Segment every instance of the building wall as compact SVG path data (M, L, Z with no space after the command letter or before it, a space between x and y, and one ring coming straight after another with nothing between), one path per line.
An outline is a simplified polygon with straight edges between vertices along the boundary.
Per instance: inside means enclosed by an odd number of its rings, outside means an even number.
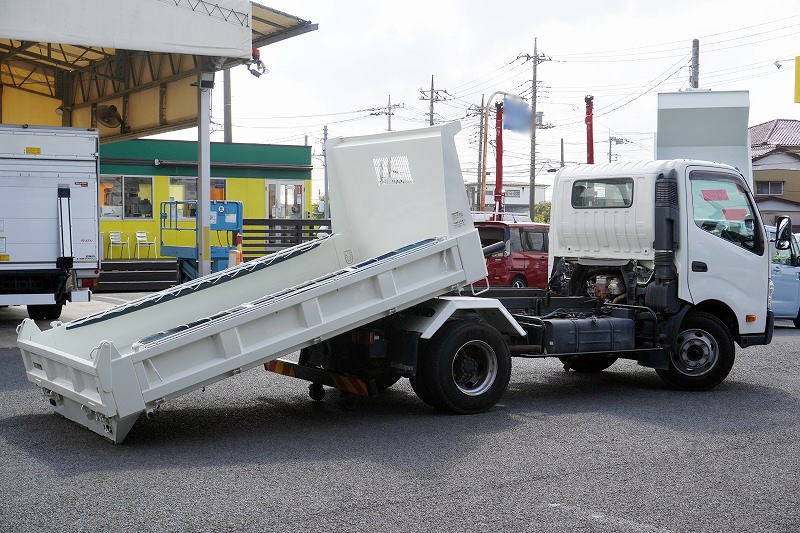
M101 241L103 245L104 258L110 258L107 245L110 231L119 231L123 233L122 238L130 241L130 257L136 258L135 235L136 231L146 231L150 240L157 243L149 257L160 258L159 241L159 216L161 202L169 200L169 176L153 176L153 217L149 219L126 218L120 219L100 218ZM243 202L244 218L267 218L266 197L266 187L269 180L262 178L226 178L226 200ZM164 236L164 244L182 246L194 246L196 234L192 231L165 231ZM303 180L306 192L304 200L306 211L311 211L311 180ZM179 228L194 228L194 222L190 220L178 221ZM120 258L120 249L116 246L113 251L113 259ZM218 244L216 235L212 232L212 244ZM123 259L129 257L125 249L122 254ZM220 242L224 243L225 235L219 235ZM146 250L142 250L142 257L147 258ZM134 174L123 174L128 177Z
M5 85L0 92L2 96L0 107L2 111L2 124L27 124L45 126L62 126L62 119L55 111L57 107L61 105L61 100L19 90Z
M753 172L754 180L754 184L763 181L773 181L784 182L783 190L783 194L777 197L796 202L800 202L800 170L756 170ZM757 193L757 185L755 185Z

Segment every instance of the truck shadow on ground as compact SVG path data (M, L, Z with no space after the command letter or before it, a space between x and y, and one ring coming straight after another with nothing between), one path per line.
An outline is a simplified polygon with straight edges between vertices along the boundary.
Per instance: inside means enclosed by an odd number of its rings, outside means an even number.
M737 380L732 376L711 391L689 391L677 390L664 383L653 370L633 367L615 371L611 370L595 374L583 374L552 370L529 379L512 382L504 398L505 403L513 410L533 409L542 417L560 417L568 415L595 413L697 435L729 435L756 432L777 426L791 425L799 420L800 399L783 389Z
M515 376L501 403L489 412L471 416L457 416L438 413L419 402L405 381L375 398L357 398L345 409L332 393L324 403L310 403L301 383L253 374L232 389L211 387L207 393L195 392L166 404L152 421L141 417L123 445L117 446L63 418L47 412L49 408L30 390L32 412L0 419L0 436L65 477L93 471L118 471L248 464L273 464L341 460L369 461L422 478L446 465L457 465L472 448L512 434L522 424L569 426L569 418L580 414L581 423L571 428L571 439L595 431L599 420L633 421L637 426L708 436L741 434L796 423L799 399L780 389L736 381L726 382L714 391L697 393L668 390L653 373L635 370L586 375L545 369L537 369L534 376ZM535 435L538 427L524 429Z

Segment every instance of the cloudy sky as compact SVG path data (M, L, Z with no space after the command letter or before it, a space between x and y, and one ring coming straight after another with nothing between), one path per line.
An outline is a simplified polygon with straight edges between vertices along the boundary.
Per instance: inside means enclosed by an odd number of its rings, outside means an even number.
M533 38L538 36L539 52L552 59L539 65L539 110L544 111L544 121L555 126L538 132L537 156L542 180L548 181L547 168L558 163L560 138L565 140L566 162L585 162L584 95L595 95L595 150L598 161L607 158L609 132L630 142L613 146L620 159L651 159L656 117L656 92L687 88L691 38L700 38L700 87L712 89L748 89L751 95L750 125L776 118L800 118L800 104L793 104L794 61L783 61L779 70L774 63L800 55L800 4L795 0L729 1L673 0L660 2L627 0L542 2L513 0L503 3L452 0L387 2L342 0L263 0L266 5L318 23L320 30L263 48L262 58L271 72L257 79L241 67L233 71L233 109L234 141L302 144L306 135L319 154L323 125L328 124L330 136L372 133L387 129L387 114L378 114L391 93L392 102L404 105L393 114L392 129L407 129L427 125L427 102L420 101L420 88L429 89L432 74L437 88L446 90L446 101L435 104L436 121L462 120L463 129L458 139L462 169L467 180L476 177L478 119L469 107L479 105L482 95L501 90L530 95L531 63L516 57L533 51ZM506 131L505 170L508 179L528 179L529 138ZM222 90L215 91L213 121L222 123ZM321 188L321 172L315 171L315 189ZM222 140L221 131L213 133L212 140ZM191 132L170 135L191 138Z

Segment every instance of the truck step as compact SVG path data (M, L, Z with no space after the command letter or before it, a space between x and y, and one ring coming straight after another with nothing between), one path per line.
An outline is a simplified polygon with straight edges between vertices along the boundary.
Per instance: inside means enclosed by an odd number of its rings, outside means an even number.
M157 260L103 260L101 263L101 270L106 271L139 271L168 270L177 271L177 261L174 259L159 259Z
M172 287L178 283L174 280L168 281L119 281L101 282L93 292L101 293L106 292L154 292L163 290Z
M179 283L178 264L176 260L139 260L135 261L123 260L107 260L102 262L98 286L94 292L146 292L163 290Z
M146 270L138 271L127 270L123 271L101 271L99 280L101 284L109 282L144 281L168 281L177 282L177 271L161 270Z

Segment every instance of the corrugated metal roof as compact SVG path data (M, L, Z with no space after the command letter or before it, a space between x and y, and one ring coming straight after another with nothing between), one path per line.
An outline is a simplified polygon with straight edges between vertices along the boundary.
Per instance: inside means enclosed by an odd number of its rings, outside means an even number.
M775 119L749 128L751 139L751 145L754 149L754 157L756 147L769 146L773 147L778 146L800 146L800 120L786 119Z

